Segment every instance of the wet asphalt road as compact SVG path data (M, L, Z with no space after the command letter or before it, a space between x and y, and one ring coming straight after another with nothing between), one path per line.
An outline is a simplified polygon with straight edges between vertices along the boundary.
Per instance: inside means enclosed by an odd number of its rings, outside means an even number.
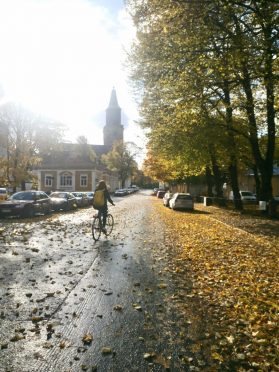
M182 315L175 312L171 302L174 284L165 268L165 262L170 259L170 254L164 244L164 227L153 213L151 192L141 192L124 198L114 198L117 206L110 209L115 219L115 226L112 235L107 238L102 236L100 242L94 243L91 233L91 221L94 211L90 208L62 214L54 214L48 217L39 216L31 220L2 220L0 226L0 372L20 371L25 372L39 371L48 372L103 371L181 371L188 370L182 362L185 351L185 340L178 319ZM183 323L186 328L190 323L185 319Z

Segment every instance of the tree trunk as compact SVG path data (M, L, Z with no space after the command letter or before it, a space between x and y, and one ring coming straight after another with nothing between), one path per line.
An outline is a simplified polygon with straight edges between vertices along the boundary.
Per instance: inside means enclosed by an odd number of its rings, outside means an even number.
M229 171L231 183L233 194L234 206L236 210L243 210L243 205L239 191L237 169L235 165L231 164L229 167Z
M212 191L213 187L212 176L211 172L210 167L206 166L206 175L207 191L207 196L212 197L213 195L213 189Z
M268 119L268 141L267 146L266 157L264 160L261 154L258 141L256 119L254 111L254 104L252 91L250 78L248 70L245 65L243 68L243 73L244 77L243 82L243 86L246 96L247 103L246 108L248 119L250 131L250 138L249 138L256 166L260 173L260 189L259 196L260 200L267 201L267 202L272 199L272 187L273 165L273 161L275 142L275 124L273 125L274 120L272 120L272 117Z
M233 128L233 119L232 115L233 115L231 104L230 91L228 80L224 80L224 96L225 94L224 102L226 106L226 119L227 133L229 140L229 146L228 151L229 149L230 162L229 169L228 167L230 178L231 184L234 197L234 206L236 210L243 210L243 206L239 191L238 180L238 167L236 155L236 146Z
M217 163L215 155L212 150L211 153L211 159L213 175L214 179L214 183L216 191L216 196L222 198L223 196L223 184L219 167Z
M275 146L275 140L276 132L275 127L274 88L274 83L273 66L272 66L274 58L273 57L272 32L272 28L269 23L264 28L264 33L266 46L265 71L265 77L264 79L266 91L266 111L267 121L268 135L267 133L268 140L265 159L265 166L264 166L266 173L263 173L264 178L262 182L262 192L266 200L272 203L273 193L272 187L273 167L274 156ZM269 214L272 218L275 212L273 208L269 208Z
M260 200L259 198L260 192L260 179L258 171L259 170L255 167L257 166L253 166L251 167L254 173L254 178L255 182L256 190L257 199Z

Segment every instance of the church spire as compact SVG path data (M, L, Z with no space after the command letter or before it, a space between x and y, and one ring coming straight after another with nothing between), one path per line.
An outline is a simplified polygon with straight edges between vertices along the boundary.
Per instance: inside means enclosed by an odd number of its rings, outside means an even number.
M123 131L124 129L121 123L121 109L118 103L115 88L113 87L111 94L108 108L106 110L106 124L103 129L104 137L104 145L108 148L112 148L113 144L117 141L123 141Z
M118 102L117 99L115 87L113 87L111 94L110 100L108 108L119 108Z

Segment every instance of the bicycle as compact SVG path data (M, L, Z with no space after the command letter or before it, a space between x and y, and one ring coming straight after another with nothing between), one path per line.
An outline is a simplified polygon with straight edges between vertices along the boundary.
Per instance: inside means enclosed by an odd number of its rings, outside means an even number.
M99 213L93 216L92 227L92 235L94 240L97 241L100 239L101 233L103 233L106 237L110 235L113 229L114 224L114 220L112 215L110 214L107 215L105 231L104 228L103 230L101 218L101 214L102 213L98 212Z

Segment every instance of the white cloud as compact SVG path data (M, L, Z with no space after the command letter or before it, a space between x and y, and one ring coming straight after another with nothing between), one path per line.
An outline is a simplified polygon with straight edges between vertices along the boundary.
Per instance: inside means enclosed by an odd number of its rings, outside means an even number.
M116 87L119 104L129 117L129 131L133 130L133 120L138 115L128 86L126 73L123 67L125 56L124 49L129 47L134 32L130 19L122 8L114 19L105 7L93 5L86 0L0 0L0 48L1 52L0 75L0 83L3 87L7 99L19 101L35 111L62 121L71 127L67 137L73 140L79 135L85 135L91 143L102 143L102 131L99 123L95 126L92 120L99 112L106 109L112 87Z

